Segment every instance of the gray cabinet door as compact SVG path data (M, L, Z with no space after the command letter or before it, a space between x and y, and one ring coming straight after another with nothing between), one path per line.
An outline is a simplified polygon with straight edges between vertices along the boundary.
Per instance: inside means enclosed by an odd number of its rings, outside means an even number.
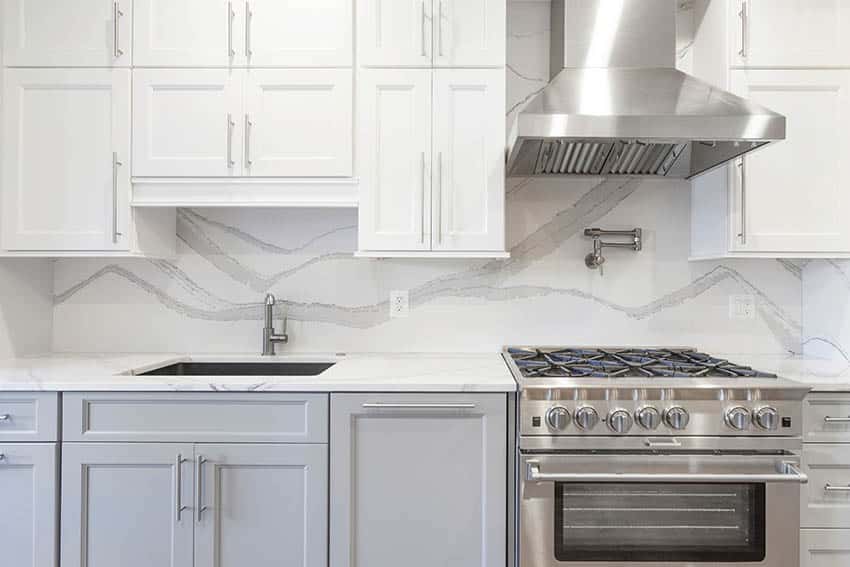
M195 567L327 567L327 444L259 445L195 445L195 460L199 467L196 487L200 513L196 518L195 541Z
M83 444L65 443L62 449L62 494L61 563L63 567L91 567L110 566L133 567L192 567L192 552L193 530L192 499L193 489L192 444ZM184 505L190 508L179 511Z
M20 444L0 444L0 564L18 567L55 567L57 547L57 449L55 443L30 445Z
M506 566L507 441L507 400L505 394L436 394L376 395L342 394L331 397L331 475L330 566L335 567L500 567Z

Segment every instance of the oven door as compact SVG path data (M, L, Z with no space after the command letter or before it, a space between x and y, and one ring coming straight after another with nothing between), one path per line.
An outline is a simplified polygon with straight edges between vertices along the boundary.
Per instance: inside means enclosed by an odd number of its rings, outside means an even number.
M798 469L799 458L786 455L741 454L733 455L706 452L690 454L588 454L526 455L521 458L519 567L582 567L624 566L638 563L676 567L724 565L799 567L800 484L807 479Z

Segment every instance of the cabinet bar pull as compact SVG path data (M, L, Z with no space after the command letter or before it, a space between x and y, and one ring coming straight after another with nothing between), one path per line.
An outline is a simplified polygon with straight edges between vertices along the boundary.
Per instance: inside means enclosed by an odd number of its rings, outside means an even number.
M474 409L477 405L473 403L363 403L361 408L368 409L450 409L454 410L463 409Z
M850 485L844 486L834 486L827 483L824 488L824 491L829 492L850 492Z
M176 458L175 471L175 490L176 512L176 521L181 523L181 513L189 508L182 504L182 464L187 460L182 457L182 454L178 454Z
M740 214L740 231L738 235L741 245L746 245L747 240L746 208L746 162L744 157L742 157L738 165L740 172L741 179L740 192L741 205Z
M120 5L118 1L114 1L113 4L113 55L116 59L122 56L125 53L119 48L120 39L119 20L124 14L120 9Z
M422 207L421 216L420 244L425 244L425 227L426 217L425 213L426 209L425 203L426 195L426 155L424 151L421 154L421 187L422 191L421 202Z
M438 154L438 184L439 182L437 200L437 230L438 244L442 244L443 229L442 228L442 202L443 180L443 155L441 151Z
M443 44L443 0L438 0L438 55L442 57L444 53Z
M251 46L251 25L252 13L250 7L250 2L245 1L245 53L247 57L251 57L252 53Z
M123 235L118 229L118 168L124 164L118 160L117 152L113 152L112 157L112 183L113 211L112 219L113 233L112 240L114 244L117 244L119 237Z
M10 420L11 419L11 415L9 414L4 414L0 415L0 422L6 422Z
M235 16L232 6L232 2L227 2L227 23L228 29L227 42L228 58L233 58L235 55L235 51L233 47L233 20Z
M6 460L6 455L2 453L0 453L0 462L2 462Z
M835 417L828 416L824 417L824 422L827 423L850 423L850 416L846 417Z
M228 169L234 168L235 162L232 155L232 146L233 128L235 124L232 119L232 114L228 113L226 119L227 117L227 134L226 138L227 146L226 158L227 164Z
M427 56L426 45L426 5L425 0L422 0L421 5L421 54L423 57Z
M203 505L203 466L208 460L200 454L197 461L196 479L197 501L196 505L197 513L197 521L199 524L202 520L202 513L207 510L207 507Z
M245 163L246 167L251 167L252 164L251 155L250 143L251 139L251 131L253 124L250 119L250 115L246 113L244 117L245 143Z
M741 10L738 14L741 20L741 48L738 54L745 59L748 56L749 30L748 31L749 23L748 1L744 0L741 5Z

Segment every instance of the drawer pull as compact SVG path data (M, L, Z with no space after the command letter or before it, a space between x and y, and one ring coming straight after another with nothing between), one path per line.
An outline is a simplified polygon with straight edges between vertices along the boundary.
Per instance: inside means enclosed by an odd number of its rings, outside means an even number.
M196 498L197 502L196 504L197 512L197 523L201 523L203 514L209 508L202 504L204 496L204 490L203 485L204 475L203 471L204 465L208 460L203 455L199 455L197 461L197 471L196 486L197 494Z
M453 410L464 409L473 409L477 406L472 403L386 403L363 403L362 406L365 409L412 409L416 410L421 409L449 409Z
M6 459L6 455L2 453L0 453L0 463L4 462Z
M834 486L827 483L824 488L824 491L829 492L850 492L850 485L844 486Z
M11 415L9 414L3 414L1 415L0 416L0 422L7 422L11 420Z
M824 417L824 422L829 423L850 423L850 416L846 417L835 417L828 416Z

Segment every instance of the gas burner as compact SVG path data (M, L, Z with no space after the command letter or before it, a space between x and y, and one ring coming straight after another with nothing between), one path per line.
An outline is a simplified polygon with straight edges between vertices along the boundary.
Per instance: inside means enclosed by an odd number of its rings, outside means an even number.
M524 378L759 378L776 378L776 375L763 372L691 349L651 348L604 349L600 348L525 348L509 347L507 351Z

